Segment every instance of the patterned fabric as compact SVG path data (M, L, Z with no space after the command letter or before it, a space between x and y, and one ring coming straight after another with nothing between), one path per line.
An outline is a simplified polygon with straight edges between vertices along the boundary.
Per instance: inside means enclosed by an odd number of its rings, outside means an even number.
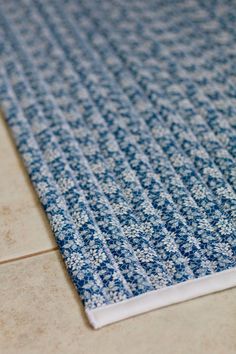
M33 183L48 217L69 273L87 309L94 309L107 304L113 304L152 291L233 268L236 264L236 83L236 2L229 0L222 1L182 0L131 0L9 0L0 2L0 98L1 106Z

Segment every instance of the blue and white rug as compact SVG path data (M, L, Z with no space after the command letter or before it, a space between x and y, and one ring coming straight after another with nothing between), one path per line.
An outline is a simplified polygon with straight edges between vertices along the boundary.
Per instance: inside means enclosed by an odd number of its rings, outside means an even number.
M0 98L1 106L33 183L48 217L69 273L82 299L90 322L96 328L153 309L231 287L236 285L236 44L236 1L198 0L129 0L9 0L0 2Z

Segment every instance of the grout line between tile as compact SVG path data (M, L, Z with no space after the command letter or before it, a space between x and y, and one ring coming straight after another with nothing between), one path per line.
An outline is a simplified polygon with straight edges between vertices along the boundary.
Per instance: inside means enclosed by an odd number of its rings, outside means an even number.
M44 250L40 251L25 255L1 261L0 262L0 266L4 264L10 263L20 260L29 258L40 255L48 253L53 251L58 250L58 247L56 246L50 249L46 250Z

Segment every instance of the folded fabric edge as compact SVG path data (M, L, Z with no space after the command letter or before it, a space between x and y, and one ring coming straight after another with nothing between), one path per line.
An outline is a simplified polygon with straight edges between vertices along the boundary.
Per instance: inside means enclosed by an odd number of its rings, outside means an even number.
M139 295L130 299L122 301L118 303L103 306L96 309L87 309L85 310L90 323L94 329L98 329L102 327L121 320L147 312L156 309L188 300L201 296L219 291L236 286L236 268L232 268L221 272L195 279L192 279L185 282Z

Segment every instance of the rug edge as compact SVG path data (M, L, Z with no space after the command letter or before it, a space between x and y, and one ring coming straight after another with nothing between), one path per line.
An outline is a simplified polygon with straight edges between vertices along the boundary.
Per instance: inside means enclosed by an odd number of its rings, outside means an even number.
M164 288L142 294L127 300L117 303L100 307L96 309L85 309L89 321L94 329L98 329L104 326L144 313L160 308L185 301L205 295L227 289L236 286L236 267L221 272L195 279L188 280L188 281Z

